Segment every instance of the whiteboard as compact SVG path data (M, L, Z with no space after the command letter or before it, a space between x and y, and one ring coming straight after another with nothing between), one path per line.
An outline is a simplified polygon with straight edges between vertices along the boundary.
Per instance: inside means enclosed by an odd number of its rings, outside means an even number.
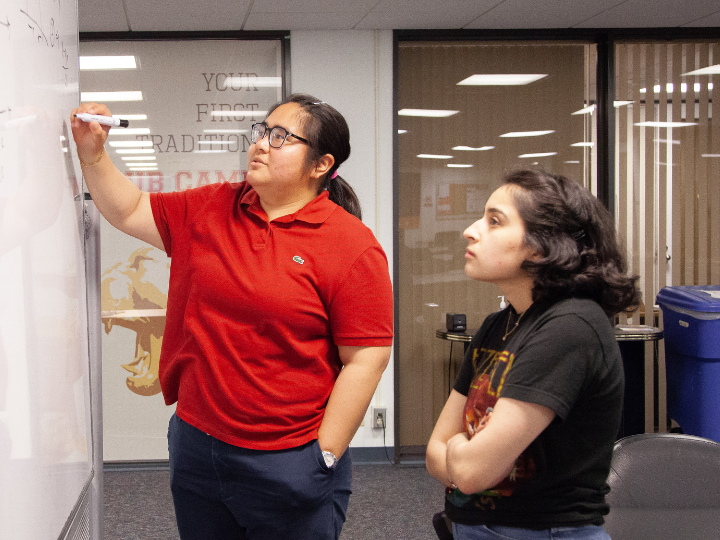
M1 0L0 5L0 539L54 539L60 535L93 474L84 237L82 185L80 171L70 144L69 113L78 102L78 37L76 0Z

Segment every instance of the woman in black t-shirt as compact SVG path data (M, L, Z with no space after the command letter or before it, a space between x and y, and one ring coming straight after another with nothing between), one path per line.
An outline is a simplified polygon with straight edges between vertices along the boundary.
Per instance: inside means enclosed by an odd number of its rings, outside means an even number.
M619 426L624 382L621 358L609 317L639 305L636 277L627 277L625 263L617 245L613 222L608 212L585 188L565 178L537 170L520 170L509 174L487 202L483 218L470 226L464 234L468 241L465 270L469 278L497 284L511 305L487 318L471 343L460 373L428 443L426 461L429 472L447 487L446 514L452 520L455 539L528 538L608 539L601 523L608 509L604 499L612 449Z

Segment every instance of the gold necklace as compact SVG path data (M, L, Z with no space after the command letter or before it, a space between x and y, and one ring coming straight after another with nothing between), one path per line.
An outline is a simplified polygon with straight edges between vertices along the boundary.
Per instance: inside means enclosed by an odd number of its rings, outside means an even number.
M509 313L508 318L506 325L506 330L505 334L502 339L503 341L504 342L508 336L514 332L517 328L519 324L522 317L527 310L526 310L521 313L520 314L512 329L509 330L510 321L511 317L511 312Z

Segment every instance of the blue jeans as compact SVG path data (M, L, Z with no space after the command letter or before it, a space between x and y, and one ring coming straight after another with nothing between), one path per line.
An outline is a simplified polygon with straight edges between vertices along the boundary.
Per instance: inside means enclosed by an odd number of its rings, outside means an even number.
M559 527L541 530L537 530L500 526L490 526L480 525L470 526L453 523L453 535L455 540L554 540L558 539L569 540L611 540L604 527L593 525L578 527Z
M348 451L343 455L334 470L329 470L325 464L318 442L314 441L297 448L278 451L248 450L225 443L197 429L175 415L171 418L168 434L172 493L181 540L274 540L284 538L315 540L337 540L344 522L351 489L351 459Z

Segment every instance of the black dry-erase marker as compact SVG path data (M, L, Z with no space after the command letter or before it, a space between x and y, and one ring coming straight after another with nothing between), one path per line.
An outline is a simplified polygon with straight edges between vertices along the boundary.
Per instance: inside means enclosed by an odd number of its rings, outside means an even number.
M125 119L121 119L114 117L110 116L98 115L94 115L86 113L80 113L73 115L76 117L85 122L95 121L101 124L116 127L120 127L127 128L129 125L129 121Z

